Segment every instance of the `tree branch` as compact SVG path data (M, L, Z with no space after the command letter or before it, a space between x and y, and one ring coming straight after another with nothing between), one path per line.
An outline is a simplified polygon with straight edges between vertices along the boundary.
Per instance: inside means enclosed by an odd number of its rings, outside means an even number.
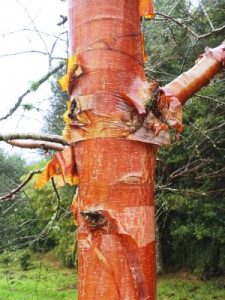
M225 102L220 101L211 97L205 96L199 94L195 94L194 96L199 98L202 99L213 101L219 104L224 105L225 105Z
M174 96L184 105L186 101L202 88L203 86L207 85L212 78L224 69L225 57L225 41L221 45L213 49L209 49L205 54L201 55L195 66L190 69L176 78L171 82L166 85L163 89L169 94Z
M175 18L160 12L156 12L155 14L160 16L167 20L169 20L175 23L190 33L197 41L208 37L213 34L223 33L221 32L225 31L225 24L220 27L216 28L213 27L213 29L211 28L212 30L204 34L200 35L193 31L190 27L186 26L183 22L181 22L177 19L175 19ZM162 18L161 20L163 20Z
M61 69L62 69L65 64L64 62L61 62L58 66L53 69L44 76L23 93L18 99L16 103L5 116L1 117L0 120L1 121L6 119L14 113L19 107L24 97L31 93L32 92L36 91L39 87L42 84L46 81L54 74Z
M215 29L211 20L210 19L208 14L201 0L199 2L199 4L208 22L210 26L212 31L216 30Z
M171 21L175 23L181 27L183 28L190 33L197 39L199 38L197 37L199 37L197 33L196 33L191 29L183 23L174 18L170 16L160 12L156 12L155 14L163 17L166 19Z
M43 134L21 133L17 133L13 134L0 134L0 141L9 142L7 141L16 140L33 140L42 142L43 141L53 143L57 143L63 145L68 145L68 144L61 136L57 135Z
M31 180L34 175L39 174L43 171L41 170L34 170L36 171L32 171L26 179L19 185L14 189L8 193L3 196L0 197L0 200L3 200L12 199L14 195L20 191L21 191L22 188Z
M60 202L61 198L58 191L53 177L51 179L52 186L56 196L57 203L56 210L56 214L55 219L58 215L60 206Z
M222 26L218 28L215 28L215 29L205 34L200 35L198 36L198 40L209 37L210 35L215 34L221 33L225 31L225 25Z
M35 141L29 140L31 141L17 140L8 140L10 141L5 141L10 145L22 148L31 149L35 149L52 150L61 151L65 149L65 146L62 145L58 143L54 143L41 141Z

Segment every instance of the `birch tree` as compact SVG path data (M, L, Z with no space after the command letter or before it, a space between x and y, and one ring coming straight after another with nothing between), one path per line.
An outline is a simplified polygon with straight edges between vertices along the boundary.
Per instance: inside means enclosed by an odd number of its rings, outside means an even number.
M123 0L97 1L68 0L69 13L71 54L67 63L67 73L60 81L63 90L69 94L68 109L64 116L65 123L64 138L44 136L35 137L38 140L53 141L63 145L64 150L55 154L53 158L37 181L36 187L41 189L52 176L59 186L69 183L71 185L79 185L79 190L74 198L72 208L78 227L77 231L79 250L79 299L135 299L139 300L156 299L154 205L154 175L157 153L159 146L170 144L170 130L174 130L177 137L182 130L182 108L188 99L204 86L217 74L222 70L225 60L225 44L207 50L198 60L195 66L162 88L156 80L148 81L144 71L144 41L140 25L140 17L151 18L153 14L152 2L141 0ZM19 136L4 136L2 140L15 139Z

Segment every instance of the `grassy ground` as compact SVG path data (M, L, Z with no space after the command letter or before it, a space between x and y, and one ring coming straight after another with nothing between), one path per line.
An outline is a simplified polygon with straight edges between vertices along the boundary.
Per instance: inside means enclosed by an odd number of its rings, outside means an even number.
M190 276L186 274L176 274L168 275L164 277L159 278L158 283L158 296L157 300L225 300L225 278L219 278L211 280L206 281L202 281Z
M31 265L27 271L22 271L20 266L17 261L13 260L10 264L0 264L0 300L77 300L76 271L74 270L63 268L50 256L45 256L44 259L36 258L33 257Z
M76 271L74 270L63 268L53 256L47 255L42 259L39 257L32 257L32 263L27 271L22 271L18 259L11 260L10 263L0 263L0 300L77 300ZM225 299L225 278L221 278L208 281L201 281L189 275L179 273L158 278L158 300L221 300Z

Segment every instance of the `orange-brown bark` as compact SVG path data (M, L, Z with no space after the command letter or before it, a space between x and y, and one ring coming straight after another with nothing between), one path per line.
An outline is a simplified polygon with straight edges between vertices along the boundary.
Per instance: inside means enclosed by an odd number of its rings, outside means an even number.
M89 95L83 99L84 104L93 102L91 109L81 112L79 120L71 115L71 108L68 114L71 120L65 131L65 137L71 142L84 140L76 144L75 151L79 179L78 214L79 272L79 300L98 299L131 299L136 300L155 299L155 254L153 184L156 147L138 142L128 141L118 138L126 133L123 127L117 124L127 112L133 100L138 108L144 111L144 105L131 95L137 92L133 87L138 79L141 83L145 80L143 64L143 41L140 29L139 17L140 2L136 0L89 1L77 0L70 2L70 28L72 53L77 55L83 74L76 80L71 96L71 100L82 101L79 97ZM81 120L85 123L84 127L78 124Z
M216 48L208 50L205 54L201 55L193 68L182 74L163 88L167 93L171 93L184 105L187 100L191 97L204 86L208 84L213 77L220 72L224 68L225 62L225 42Z
M160 118L163 123L167 123L171 127L175 128L177 132L181 132L183 128L182 123L182 107L189 98L191 97L204 86L208 84L213 77L220 72L224 68L225 64L225 42L219 46L213 49L208 50L207 52L200 56L196 63L194 67L187 71L182 74L164 87L160 91L160 95L157 100L157 109L160 115Z
M154 170L156 151L156 147L137 142L133 142L111 138L104 139L93 139L79 143L76 147L76 159L78 166L79 179L78 230L79 256L79 299L131 299L136 300L155 299L155 248L154 225L154 205L153 201L154 187Z
M156 300L155 275L155 241L154 218L154 171L158 145L169 143L168 125L173 127L179 132L182 128L182 105L190 96L204 85L219 71L224 60L224 52L223 47L204 56L194 68L163 88L159 88L156 82L148 83L145 78L144 67L143 37L140 28L140 13L148 16L152 16L152 1L142 0L69 0L70 37L72 56L68 59L68 72L60 81L62 88L67 91L71 98L65 115L66 127L64 131L64 137L71 146L55 156L39 179L38 187L42 186L51 177L55 175L61 179L77 182L76 172L79 179L79 191L73 202L72 209L78 225L79 265L78 275L79 279L79 300L140 300ZM153 99L153 110L148 109L149 99Z

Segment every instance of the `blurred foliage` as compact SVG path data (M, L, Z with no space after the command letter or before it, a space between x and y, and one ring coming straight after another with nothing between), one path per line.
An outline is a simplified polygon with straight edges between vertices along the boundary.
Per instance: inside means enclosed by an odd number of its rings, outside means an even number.
M45 125L43 129L45 131L48 133L61 135L64 127L63 115L65 112L67 108L68 95L66 93L62 92L58 82L58 79L63 76L66 71L65 69L62 69L55 74L54 79L51 83L51 87L52 95L49 100L50 102L50 108L47 113L45 117Z
M35 239L31 240L30 245L31 249L36 252L45 252L53 249L58 255L65 266L71 267L75 265L75 257L72 250L75 238L75 227L73 221L73 216L70 210L71 203L76 189L76 187L72 187L66 186L59 189L55 190L51 182L50 182L40 191L33 188L35 180L35 178L28 183L25 189L33 209L35 212L37 220L36 229L37 234Z
M24 250L26 251L22 251L24 252L20 255L19 260L21 268L23 271L27 271L31 263L31 254L28 250Z
M0 252L7 251L14 251L23 248L29 248L34 252L44 253L47 251L54 249L63 262L65 266L74 266L76 261L75 255L72 251L75 237L75 227L73 223L73 217L70 208L71 202L76 188L66 187L59 189L57 196L51 182L41 191L34 189L35 175L26 186L21 193L19 193L12 199L0 202L0 220L1 224L0 235ZM0 175L1 182L0 189L1 196L13 188L26 178L30 170L35 169L41 169L47 164L45 160L33 166L26 167L25 162L18 157L14 156L8 156L4 153L0 151L0 167L2 171ZM24 268L21 262L21 266L25 269L26 260L24 259Z

